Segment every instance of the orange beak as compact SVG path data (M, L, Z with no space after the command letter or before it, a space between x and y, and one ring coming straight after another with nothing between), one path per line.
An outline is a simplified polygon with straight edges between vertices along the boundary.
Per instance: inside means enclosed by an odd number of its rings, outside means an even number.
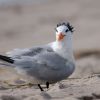
M64 38L65 35L61 34L63 33L59 33L56 37L57 40L60 41Z

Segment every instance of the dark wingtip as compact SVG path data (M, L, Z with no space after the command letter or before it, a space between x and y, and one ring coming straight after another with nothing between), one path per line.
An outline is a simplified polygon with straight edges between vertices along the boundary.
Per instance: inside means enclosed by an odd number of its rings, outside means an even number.
M0 56L0 60L2 60L12 64L14 63L14 60L9 57L1 55Z

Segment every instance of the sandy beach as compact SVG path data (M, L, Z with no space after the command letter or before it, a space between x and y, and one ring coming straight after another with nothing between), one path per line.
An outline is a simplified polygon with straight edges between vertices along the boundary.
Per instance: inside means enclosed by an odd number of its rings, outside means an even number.
M99 100L100 98L100 34L99 30L100 24L100 1L98 0L64 0L44 0L43 2L39 2L30 4L23 4L23 5L19 3L12 5L6 6L8 5L0 5L0 54L3 54L16 48L23 48L32 47L36 45L40 45L45 44L51 42L55 40L55 32L54 28L55 28L57 23L64 21L68 21L74 26L73 43L74 54L76 59L76 68L74 73L67 79L55 84L51 85L50 84L50 89L43 92L40 91L37 86L30 86L27 81L27 83L20 80L21 78L16 72L13 68L6 67L2 66L0 66L0 100Z

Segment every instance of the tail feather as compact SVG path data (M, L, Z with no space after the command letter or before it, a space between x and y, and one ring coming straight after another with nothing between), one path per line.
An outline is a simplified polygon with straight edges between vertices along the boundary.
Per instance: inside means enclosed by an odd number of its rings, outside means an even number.
M12 64L15 62L13 61L15 60L11 59L11 57L8 57L6 56L0 55L0 60L5 61Z

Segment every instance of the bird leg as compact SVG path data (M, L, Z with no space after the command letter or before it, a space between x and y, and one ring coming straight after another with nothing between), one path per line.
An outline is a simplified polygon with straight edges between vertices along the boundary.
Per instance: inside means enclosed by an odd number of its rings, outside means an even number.
M40 84L38 84L39 89L42 91L44 91Z
M49 82L46 82L46 86L48 90L49 87Z

